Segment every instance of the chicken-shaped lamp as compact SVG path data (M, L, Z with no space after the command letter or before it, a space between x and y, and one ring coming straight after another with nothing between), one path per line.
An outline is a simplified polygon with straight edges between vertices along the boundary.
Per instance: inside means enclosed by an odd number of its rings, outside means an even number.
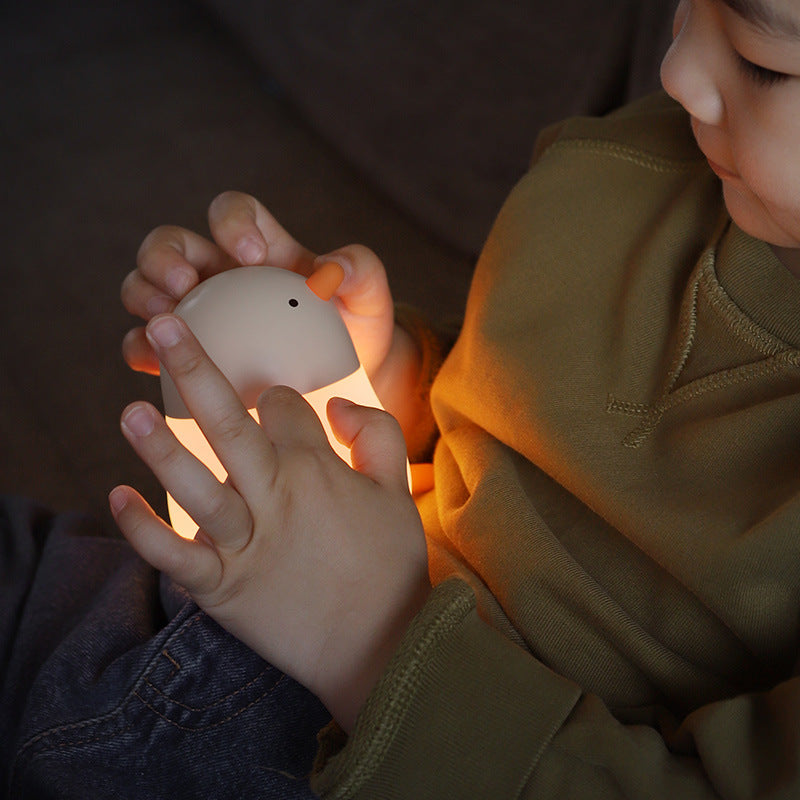
M274 385L288 385L303 395L320 418L333 448L349 465L350 451L335 439L327 419L326 406L331 396L343 397L361 405L383 408L358 358L342 318L331 298L345 276L340 264L328 262L307 278L287 270L263 266L241 267L215 275L201 283L178 304L175 313L184 319L210 357L231 383L248 411L257 419L256 400L263 390ZM170 376L162 368L161 385L167 423L181 443L210 469L220 481L225 480L226 472L183 402ZM169 494L168 509L172 526L185 538L194 538L199 527Z

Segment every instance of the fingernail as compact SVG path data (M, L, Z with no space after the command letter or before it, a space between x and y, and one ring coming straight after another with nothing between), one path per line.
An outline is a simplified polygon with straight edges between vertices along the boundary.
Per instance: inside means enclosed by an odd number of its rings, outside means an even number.
M121 487L117 487L111 491L109 495L109 502L113 513L117 514L122 511L127 504L127 494Z
M122 426L130 433L137 437L144 437L148 435L153 431L154 425L154 420L152 415L146 408L139 406L135 406L125 413L121 421Z
M247 236L238 243L235 250L237 258L242 265L255 265L261 263L266 254L266 245L255 236Z
M173 346L179 342L182 337L182 332L179 324L175 318L167 316L166 317L158 318L150 322L146 329L147 337L155 344L164 348L168 348Z
M345 272L345 276L350 275L353 271L353 267L349 257L338 252L334 251L333 253L319 256L313 261L315 269L327 262L334 262L339 264Z

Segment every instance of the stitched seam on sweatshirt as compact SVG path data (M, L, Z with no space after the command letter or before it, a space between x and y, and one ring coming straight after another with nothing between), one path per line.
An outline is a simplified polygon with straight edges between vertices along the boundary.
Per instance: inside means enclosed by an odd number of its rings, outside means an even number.
M677 160L645 153L634 147L604 140L588 139L568 139L557 141L546 150L540 160L544 159L549 153L565 149L578 150L599 155L606 155L620 160L629 162L658 173L680 173L692 171L705 163L705 159Z
M710 305L732 332L750 346L768 356L775 355L793 350L787 344L752 321L744 313L735 303L717 280L713 263L704 266L699 282Z
M681 306L678 326L679 346L673 364L668 374L668 380L662 397L662 401L673 389L685 367L694 344L697 327L697 300L699 292L700 278L706 265L713 264L713 257L710 251L705 251L696 274L692 279L691 290Z
M637 406L622 402L609 395L607 405L607 412L627 415L645 416L643 424L622 439L625 447L638 448L655 429L665 413L674 408L708 393L747 382L752 379L765 377L783 372L788 368L800 366L798 354L784 352L756 363L742 366L699 379L669 394L653 406Z
M710 249L704 253L692 278L682 305L677 326L678 347L661 396L652 404L621 401L609 393L605 409L609 413L644 417L642 424L623 438L623 445L634 449L640 447L658 425L666 412L679 405L690 401L710 392L772 375L800 366L800 351L795 350L750 320L733 301L716 279L714 253ZM673 389L689 358L696 337L698 300L701 291L711 307L733 334L765 356L763 360L738 366L696 379L677 390Z
M635 403L617 400L611 393L607 396L606 412L616 414L643 416L644 420L640 426L625 436L622 442L623 446L635 449L640 447L658 425L668 407L672 391L686 364L694 342L697 323L697 299L701 274L705 264L713 264L713 257L710 251L706 251L690 279L690 283L680 309L677 327L677 337L678 345L671 365L668 371L665 385L658 399L653 403Z

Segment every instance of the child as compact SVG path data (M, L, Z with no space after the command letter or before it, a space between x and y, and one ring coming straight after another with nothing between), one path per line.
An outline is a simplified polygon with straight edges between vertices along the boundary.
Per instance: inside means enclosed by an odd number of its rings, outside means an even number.
M167 312L198 278L239 263L267 263L309 273L316 261L252 199L228 193L213 203L210 214L214 244L184 230L158 229L144 242L137 269L122 288L127 307L151 321L126 339L127 360L142 370L163 362L227 467L231 480L220 486L177 445L156 410L137 402L123 414L123 432L166 487L195 516L203 531L195 542L182 540L128 487L114 489L110 503L123 533L146 560L175 579L222 626L320 697L339 724L323 737L314 786L323 797L739 798L800 796L800 680L797 676L800 597L800 165L800 11L791 0L682 0L676 14L674 43L662 66L666 97L651 97L603 120L573 119L543 134L533 168L509 197L478 263L461 335L432 385L431 404L441 436L435 449L435 490L418 499L419 516L403 487L403 438L390 416L334 401L328 411L340 438L353 446L355 472L333 456L311 411L289 389L272 389L259 400L261 428L251 420L184 326ZM328 255L348 273L338 298L357 349L414 457L424 455L430 427L423 396L436 353L415 324L395 327L382 267L372 254L353 246Z

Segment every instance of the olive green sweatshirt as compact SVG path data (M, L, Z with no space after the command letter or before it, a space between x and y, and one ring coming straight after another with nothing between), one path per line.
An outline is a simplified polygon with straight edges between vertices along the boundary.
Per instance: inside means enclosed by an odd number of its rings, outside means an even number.
M462 333L433 385L432 404L441 434L434 457L436 489L419 502L429 541L434 594L411 627L344 747L324 755L314 786L325 798L525 798L571 800L607 798L800 798L800 681L797 662L800 615L800 285L764 244L739 231L726 216L719 183L696 148L684 111L660 94L603 119L572 119L543 134L532 167L505 204L477 266Z

